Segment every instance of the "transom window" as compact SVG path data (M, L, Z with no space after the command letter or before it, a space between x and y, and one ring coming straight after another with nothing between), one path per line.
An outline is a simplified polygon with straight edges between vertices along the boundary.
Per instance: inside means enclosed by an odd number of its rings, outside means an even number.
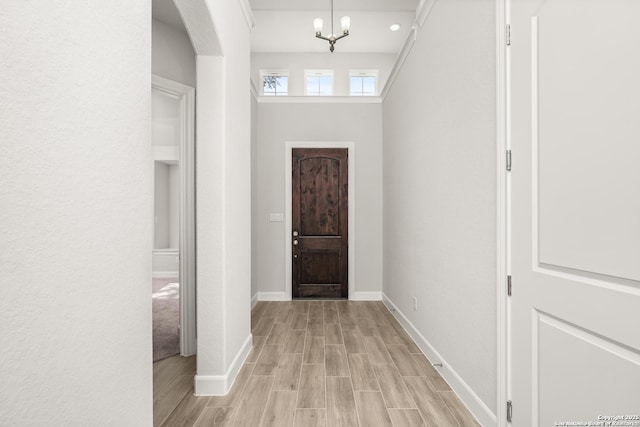
M377 71L350 71L350 96L376 96Z
M305 95L310 96L331 96L333 93L333 70L305 70Z
M280 70L274 71L262 70L261 73L263 84L263 95L268 96L288 96L288 70Z

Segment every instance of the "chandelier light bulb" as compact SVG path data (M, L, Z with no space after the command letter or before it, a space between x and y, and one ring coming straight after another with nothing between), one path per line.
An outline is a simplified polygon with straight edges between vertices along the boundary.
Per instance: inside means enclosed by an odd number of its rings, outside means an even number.
M343 16L341 19L341 23L343 32L348 32L350 27L350 17L348 16Z
M319 18L314 19L315 37L329 42L329 48L330 52L334 52L336 42L341 39L350 35L349 31L350 25L350 16L344 16L341 18L342 34L336 36L334 33L334 29L333 0L330 0L330 27L328 35L322 35L323 24L323 20Z

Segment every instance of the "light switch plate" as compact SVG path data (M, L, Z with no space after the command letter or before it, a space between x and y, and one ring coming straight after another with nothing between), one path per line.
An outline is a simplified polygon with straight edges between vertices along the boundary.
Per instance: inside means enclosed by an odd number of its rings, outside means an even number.
M269 217L269 221L272 222L283 222L284 220L284 214L280 213L271 213Z

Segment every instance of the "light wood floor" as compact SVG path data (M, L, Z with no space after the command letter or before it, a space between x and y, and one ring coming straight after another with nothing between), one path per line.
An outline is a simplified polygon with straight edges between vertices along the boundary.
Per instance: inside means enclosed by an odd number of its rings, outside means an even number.
M325 426L397 427L412 426L480 426L383 304L378 302L326 301L293 301L289 302L259 302L252 312L253 349L228 395L223 397L194 397L193 392L193 377L195 373L195 358L173 357L154 363L154 425L171 427L178 426L298 426L302 427Z

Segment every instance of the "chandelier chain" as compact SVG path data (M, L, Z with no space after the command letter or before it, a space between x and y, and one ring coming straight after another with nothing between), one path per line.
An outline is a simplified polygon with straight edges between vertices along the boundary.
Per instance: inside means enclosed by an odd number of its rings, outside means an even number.
M330 38L331 36L335 37L334 26L334 15L333 0L331 0L330 8L331 26L331 31Z

